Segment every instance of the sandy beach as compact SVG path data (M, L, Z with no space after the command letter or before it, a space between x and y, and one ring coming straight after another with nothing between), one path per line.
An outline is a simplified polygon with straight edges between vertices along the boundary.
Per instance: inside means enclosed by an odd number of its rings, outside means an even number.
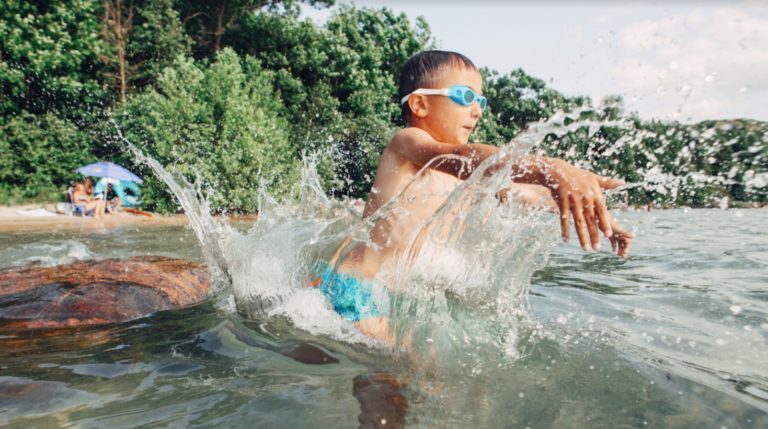
M0 232L45 230L62 229L90 229L128 227L150 227L188 224L188 220L183 214L169 215L162 215L154 214L150 217L132 214L124 212L107 215L99 219L91 217L83 217L57 214L53 204L28 204L30 205L7 206L0 206Z

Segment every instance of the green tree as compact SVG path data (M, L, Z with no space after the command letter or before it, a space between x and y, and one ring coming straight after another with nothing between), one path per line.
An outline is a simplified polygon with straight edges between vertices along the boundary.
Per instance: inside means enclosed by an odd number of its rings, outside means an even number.
M147 0L141 1L105 0L103 4L102 35L106 48L100 59L105 65L103 73L104 82L116 89L120 103L125 102L127 93L145 86L155 80L160 70L171 63L176 56L190 53L190 41L184 32L181 22L171 0Z
M286 116L290 119L292 140L300 151L329 154L324 160L328 165L327 186L335 195L366 196L382 149L399 124L400 108L397 102L397 80L400 68L410 56L434 45L428 25L420 18L413 25L404 14L396 14L388 9L361 9L345 6L336 10L324 27L318 27L310 21L297 19L291 13L269 13L265 11L243 17L238 33L226 39L227 43L243 54L252 55L260 60L265 68L275 72L275 84L286 107Z
M128 138L171 169L186 176L190 181L198 183L207 193L213 208L218 211L256 211L258 189L263 186L276 194L285 193L296 183L298 165L297 154L289 142L286 121L279 114L283 107L273 91L271 73L264 71L255 59L248 57L242 59L230 49L223 49L212 64L198 64L189 58L179 57L173 67L166 68L161 74L157 84L157 90L151 88L139 95L130 98L117 117ZM161 189L154 189L159 183L149 181L146 202L153 207L169 208L168 197Z
M99 6L97 2L89 0L33 1L7 0L0 9L0 110L3 118L26 111L32 113L44 113L55 110L70 118L76 119L88 114L90 110L100 105L103 95L97 76L100 65L99 58L104 48L100 38Z
M237 33L242 20L262 9L274 12L282 9L295 19L299 14L299 3L307 3L311 5L329 6L333 4L334 0L194 0L178 2L178 7L189 34L195 42L195 53L200 57L208 57L215 54L227 44L223 42L232 32Z
M493 144L505 143L514 137L531 123L547 119L559 111L570 111L576 107L587 106L591 103L587 97L568 97L546 86L544 81L529 75L520 68L502 76L495 70L483 69L485 84L484 92L488 99L489 107L486 113L488 120L481 123L481 132L486 133L486 142Z
M185 32L178 12L174 7L173 0L146 0L136 16L134 31L127 47L129 56L139 69L133 84L136 88L142 88L147 85L155 82L159 74L165 67L170 66L179 55L190 55L192 42Z
M64 196L62 185L78 178L74 170L79 166L95 161L90 149L93 144L92 136L70 121L59 118L55 114L36 115L25 113L10 118L0 126L0 200L4 203L15 203L26 200L62 200Z

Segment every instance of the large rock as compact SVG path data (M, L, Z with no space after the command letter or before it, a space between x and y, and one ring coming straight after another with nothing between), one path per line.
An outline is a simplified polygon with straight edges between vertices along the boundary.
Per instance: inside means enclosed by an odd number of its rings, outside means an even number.
M154 312L188 306L203 300L207 294L209 283L209 275L205 266L188 261L155 256L75 262L71 264L51 267L31 266L0 271L0 332L11 329L56 328L119 322L141 317Z

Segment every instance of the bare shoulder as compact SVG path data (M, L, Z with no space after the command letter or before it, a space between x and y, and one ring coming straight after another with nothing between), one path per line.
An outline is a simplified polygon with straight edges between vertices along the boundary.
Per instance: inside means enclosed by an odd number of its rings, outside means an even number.
M429 133L422 129L415 127L407 127L397 132L393 137L390 142L389 146L398 146L403 144L416 143L420 142L433 140Z

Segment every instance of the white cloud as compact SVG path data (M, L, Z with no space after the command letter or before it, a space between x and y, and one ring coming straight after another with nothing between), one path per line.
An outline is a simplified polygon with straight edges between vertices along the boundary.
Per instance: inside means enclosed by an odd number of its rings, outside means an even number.
M717 117L748 116L765 118L768 114L768 107L764 100L768 100L768 19L751 16L740 9L723 8L712 10L697 9L682 15L656 20L644 20L630 24L621 31L618 37L621 60L617 70L619 88L628 95L638 97L637 108L652 109L657 106L652 116L694 120ZM648 97L652 92L657 96Z

